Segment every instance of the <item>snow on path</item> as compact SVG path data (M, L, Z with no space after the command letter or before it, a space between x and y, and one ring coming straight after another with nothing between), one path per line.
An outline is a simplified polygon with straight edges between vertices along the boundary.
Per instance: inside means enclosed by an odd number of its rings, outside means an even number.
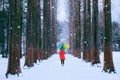
M22 72L19 76L18 78L15 74L14 76L10 74L8 79L5 78L3 71L4 72L7 70L5 69L1 69L2 67L0 66L0 70L2 70L3 72L0 71L0 80L119 80L120 78L120 77L117 76L120 74L109 74L102 72L102 68L101 63L99 66L101 66L101 67L95 67L95 66L93 67L89 64L91 63L87 63L80 59L74 57L69 54L66 54L65 66L61 66L59 58L59 56L60 55L56 54L52 56L47 60L43 60L41 63L35 64L35 66L29 69L23 69L22 67ZM23 58L21 61L22 62L22 66L21 67L23 66L24 60ZM6 66L6 64L3 65ZM1 60L0 62L1 64Z

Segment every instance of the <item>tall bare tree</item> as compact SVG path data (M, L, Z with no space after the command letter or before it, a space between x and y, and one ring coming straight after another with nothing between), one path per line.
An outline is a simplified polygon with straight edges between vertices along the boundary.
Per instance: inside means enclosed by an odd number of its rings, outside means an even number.
M57 0L51 0L51 7L50 5L51 9L51 30L52 36L51 34L52 39L51 37L52 43L52 45L50 53L55 53L56 52L56 48L57 38L57 17L56 19L57 15L56 16L57 12Z
M86 59L87 55L87 36L86 27L87 29L86 24L86 0L83 0L83 59L86 60L88 59Z
M52 29L51 26L52 28L51 23L51 12L50 8L51 10L50 6L51 2L50 4L50 0L44 0L43 3L43 58L48 58L51 45L52 41L50 38L52 34L51 31Z
M103 70L106 72L110 72L108 73L115 72L113 61L112 54L112 30L111 15L111 0L103 0L103 11L104 15L103 13L104 17L104 30L105 28L104 33L104 65Z
M86 0L86 48L87 46L86 51L87 51L86 54L86 61L90 62L91 60L91 0Z
M75 43L74 48L75 49L74 52L75 56L79 57L80 59L81 55L81 50L80 52L81 48L81 26L80 21L81 23L80 19L81 21L80 14L80 10L81 6L80 8L81 3L80 5L80 0L76 0L74 1L75 3L75 12L74 23L75 27L74 25L75 30L74 35L75 33L75 40L74 38Z
M27 5L27 19L26 32L26 51L25 58L25 62L24 66L27 65L25 66L32 67L34 64L33 65L34 61L33 57L34 59L33 54L34 56L33 52L33 48L34 50L33 46L34 36L35 33L33 32L34 28L34 23L33 25L34 20L33 22L34 12L34 2L36 1L28 0Z
M40 36L41 38L41 33L40 18L40 0L36 0L32 1L33 0L28 0L28 4L27 8L28 6L27 13L27 19L26 34L26 49L25 62L24 67L25 65L29 67L31 67L35 65L33 64L37 62L37 60L40 60L40 50L41 52L40 48L41 44L40 42L41 42Z
M21 25L20 18L20 0L16 1L17 0L9 0L9 8L10 12L9 17L9 28L8 43L8 52L9 54L8 67L6 74L6 77L8 77L8 74L19 74L21 71L20 64L20 60L21 46L21 27L20 23Z
M92 63L93 65L99 63L100 63L99 53L98 42L98 0L92 0Z
M41 33L42 35L41 24L41 2L40 4L41 0L37 0L36 5L37 3L37 24L38 28L37 26L38 35L38 39L37 43L38 42L37 47L37 51L38 53L37 52L38 56L37 58L40 62L41 57L42 47L42 40Z
M73 0L69 0L69 7L70 5L69 10L69 16L70 14L69 21L70 19L69 23L69 27L70 33L69 31L70 36L69 34L69 38L70 42L69 40L70 48L70 53L74 55L74 50L73 52L74 48L74 20L75 14L74 16L75 12L75 2Z
M33 42L33 46L34 50L33 48L34 56L34 63L36 63L38 59L40 59L40 57L39 57L40 53L39 50L40 52L39 48L40 50L39 46L40 47L39 43L40 41L38 40L42 40L38 38L40 38L39 35L41 31L40 30L40 26L41 28L40 23L40 0L35 0L33 6L34 6L33 9L34 9L33 16L33 28L34 26L33 30L34 36L33 34L34 37ZM40 32L39 33L39 31L40 31Z
M70 28L70 37L69 35L70 39L70 47L71 45L70 49L70 53L77 57L81 57L80 51L81 45L80 47L81 43L81 32L80 17L80 1L78 0L72 1L74 0L69 0L70 5L69 3L70 9L69 7L70 13L70 18L69 16L70 20L69 24Z
M83 34L83 59L88 62L92 61L91 60L91 0L83 0L83 11L84 9L83 14L83 31L84 29Z

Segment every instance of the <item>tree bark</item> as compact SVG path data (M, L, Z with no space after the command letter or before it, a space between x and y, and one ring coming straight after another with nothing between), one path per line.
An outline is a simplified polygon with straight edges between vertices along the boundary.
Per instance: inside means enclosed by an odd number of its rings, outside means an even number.
M9 39L8 44L8 52L9 54L8 67L6 74L6 77L8 77L8 74L17 74L21 73L20 63L20 59L21 47L21 27L20 23L21 25L20 18L20 1L13 0L9 0L10 13L9 18L10 19L9 22L10 20L9 27L9 34L8 38L9 36L8 41Z
M81 28L80 21L81 23L80 19L81 21L80 14L80 1L79 0L75 0L75 23L74 21L75 29L75 33L74 31L75 35L75 40L74 38L75 43L74 47L75 51L74 49L74 55L77 57L81 58Z
M70 48L70 54L74 55L74 50L73 52L74 48L74 37L73 39L74 35L74 18L73 14L75 14L74 8L75 10L74 1L73 0L69 0L70 5L69 6L70 8L69 9L70 15L69 19L70 17L69 27L69 31L70 29L69 34L69 38L70 42L69 40Z
M93 4L92 11L92 65L99 63L100 63L99 53L98 42L98 0L93 0L92 3Z
M87 54L87 40L86 36L87 38L86 29L86 0L83 0L83 6L84 10L83 15L83 60L86 60Z
M106 72L110 72L108 73L115 72L113 61L112 54L112 31L111 16L111 0L103 0L103 4L104 4L103 8L104 14L103 13L104 17L104 28L105 26L104 30L105 28L104 33L104 65L103 70Z
M57 15L56 17L57 11L57 5L56 1L58 0L51 0L51 7L50 5L51 9L51 24L52 28L51 26L52 30L51 29L52 36L51 34L52 44L50 53L52 54L57 52L57 45L56 47L57 43L57 24L56 26L57 22L57 17L56 19Z
M50 51L50 46L51 48L50 43L51 45L52 41L50 38L52 34L53 33L50 33L52 29L51 26L51 17L50 4L50 0L44 0L43 3L43 58L45 59L49 57Z
M86 60L87 62L91 62L91 7L90 3L91 5L91 0L86 0L86 52L87 50L86 55Z
M70 36L69 34L70 40L70 44L69 42L70 46L70 53L76 57L79 57L80 59L81 55L81 50L80 52L81 44L81 32L80 17L80 1L78 0L72 1L70 0L69 3L70 3L69 7L70 5L69 11L70 9L70 20L69 24L70 28Z
M27 65L25 66L30 67L34 66L34 45L33 47L35 33L34 32L34 18L33 20L34 16L34 2L36 1L28 0L27 8L28 6L27 11L27 21L26 25L27 23L26 28L26 51L25 58L25 62L24 66Z

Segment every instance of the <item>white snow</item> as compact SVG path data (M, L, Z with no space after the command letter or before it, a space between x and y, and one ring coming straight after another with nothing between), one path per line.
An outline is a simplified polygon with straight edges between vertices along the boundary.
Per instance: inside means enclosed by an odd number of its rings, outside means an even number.
M21 65L22 73L19 74L19 77L16 76L18 75L8 75L8 79L5 78L5 74L7 70L7 59L2 59L0 56L0 80L118 80L120 79L119 74L120 76L120 52L113 52L113 56L116 73L115 74L113 73L109 74L109 73L102 72L103 64L103 54L102 52L100 56L101 60L101 64L99 64L95 66L91 66L91 64L89 63L87 63L81 59L75 57L69 54L66 54L65 66L61 66L59 58L59 55L57 54L52 55L49 59L45 60L44 60L41 62L34 65L35 66L29 69L27 68L23 68L24 60L24 58L21 59Z

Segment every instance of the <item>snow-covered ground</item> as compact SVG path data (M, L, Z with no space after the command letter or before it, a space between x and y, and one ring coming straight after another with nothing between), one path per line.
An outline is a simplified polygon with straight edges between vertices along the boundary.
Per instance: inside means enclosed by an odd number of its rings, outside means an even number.
M113 56L116 73L115 74L113 73L111 74L102 72L103 64L103 53L100 55L101 59L101 64L97 65L100 67L95 66L91 66L90 63L87 63L82 60L72 56L73 55L67 54L66 53L66 58L65 65L63 66L61 66L59 58L59 56L60 55L56 54L52 56L48 59L47 60L43 60L42 62L35 64L35 66L29 69L26 68L26 69L23 68L24 60L24 59L25 58L21 59L21 64L22 72L19 76L18 78L17 75L11 75L7 76L10 78L6 79L5 77L5 73L7 69L7 59L2 59L0 56L0 80L120 80L120 52L113 52Z

